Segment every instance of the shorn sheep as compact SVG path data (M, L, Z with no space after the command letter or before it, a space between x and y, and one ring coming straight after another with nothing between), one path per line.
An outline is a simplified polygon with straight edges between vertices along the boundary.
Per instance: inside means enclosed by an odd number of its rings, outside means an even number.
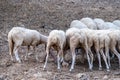
M108 65L110 58L111 57L107 56L108 54L109 56L109 49L110 39L108 35L109 32L110 34L110 30L99 30L97 31L96 29L95 34L98 34L95 36L99 39L97 40L96 41L94 44L98 43L98 45L95 49L98 56L99 64L99 70L103 69L102 68L101 63L100 55L98 54L100 51L101 54L105 63L107 71L109 71L109 66L111 65ZM105 52L104 54L104 50L105 48ZM108 58L108 63L107 61ZM106 56L104 55L106 54ZM94 34L93 33L93 35L94 35ZM95 46L96 46L96 45L95 44ZM106 58L107 58L107 59L106 60ZM99 52L98 52L98 51L99 51Z
M89 29L97 30L97 28L96 23L93 21L94 20L88 17L84 18L83 17L80 21L86 25Z
M86 25L79 20L73 20L70 25L70 28L74 27L75 28L81 29L84 28L88 28Z
M87 48L87 53L88 51L90 56L88 56L89 69L92 70L93 64L93 54L91 50L91 47L94 45L96 53L97 53L99 64L99 70L101 70L102 69L100 55L99 51L102 50L100 49L106 47L104 46L100 47L102 46L99 47L99 42L102 42L98 40L100 40L100 38L102 38L101 36L99 39L99 34L101 33L102 34L101 32L103 31L104 32L103 30L98 31L100 30L97 31L97 30L86 29L88 28L84 29L78 29L73 27L73 28L68 29L66 32L67 40L68 38L67 43L68 41L70 46L71 44L70 49L73 44L79 45L78 44L80 43L77 41L73 41L76 40L80 40L81 38L81 40L86 36L79 38L81 36L80 34L78 38L78 36L76 33L80 33L81 31L85 36L86 34L87 41L88 42L86 42L88 47ZM101 53L102 56L104 60L106 65L107 71L109 71L109 67L105 56L104 53ZM79 47L74 45L74 48L72 52L75 52L74 49L75 51L75 48ZM71 70L70 70L71 72L73 68L74 69L73 67L74 67L73 65L75 64L72 64ZM71 40L72 39L74 40L70 42L69 40ZM74 62L74 58L73 58L73 62ZM105 45L102 43L101 43L101 44ZM74 57L75 56L71 56L73 57ZM75 37L76 35L77 37ZM85 48L85 45L84 46Z
M91 63L90 58L90 56L88 54L88 49L87 42L87 38L85 34L81 32L83 30L80 31L79 29L75 28L71 28L66 31L66 36L68 41L67 41L70 46L70 49L72 53L72 62L71 67L69 71L72 71L74 69L75 59L76 58L75 49L80 47L84 49L87 55L87 57L89 65L89 69L91 69L91 66L92 68L90 61Z
M92 20L96 23L96 25L98 30L100 30L104 29L104 23L105 23L103 19L99 18L96 18Z
M118 26L119 28L120 26L120 20L114 20L112 23Z
M27 46L28 47L28 51L29 51L29 47L32 46L33 46L34 51L35 51L35 47L42 43L45 43L46 45L47 40L47 36L45 36L39 33L38 31L24 28L20 27L13 27L9 33L8 32L8 37L9 49L9 53L11 57L11 60L13 60L13 52L15 55L15 57L18 62L21 63L21 61L18 54L18 50L20 46ZM38 60L38 56L36 54L36 60ZM27 52L25 58L27 58L28 53Z
M119 26L120 24L118 20L113 21L113 23L109 22L105 22L104 20L99 18L95 18L94 21L96 23L98 30L102 30L111 29L120 29Z
M119 69L120 67L120 55L118 51L117 52L116 47L117 45L119 51L120 49L120 39L119 34L120 36L120 30L112 30L114 31L110 31L112 32L108 34L111 39L110 46L111 47L109 47L112 52L116 55L119 61Z
M86 33L87 39L88 51L90 55L91 60L90 64L91 63L90 71L91 69L92 71L93 63L93 54L91 50L92 46L94 46L95 51L98 57L99 65L99 70L102 68L101 63L100 56L100 52L99 54L100 49L99 45L100 41L99 34L101 33L100 30L96 30L86 29L81 29L81 30L85 35ZM102 53L101 54L105 62L107 70L109 71L109 67L107 63L105 55Z
M120 31L120 27L119 27L116 25L110 22L105 22L104 27L104 29L113 29L115 30L119 29Z
M63 50L66 44L66 36L64 31L60 30L52 30L49 34L49 36L47 42L46 52L47 54L45 62L43 69L44 71L46 68L46 67L48 59L49 54L49 50L52 46L56 51L57 49L57 67L58 71L62 70L60 68L60 61L65 61L63 59L64 55ZM61 55L61 59L60 57Z

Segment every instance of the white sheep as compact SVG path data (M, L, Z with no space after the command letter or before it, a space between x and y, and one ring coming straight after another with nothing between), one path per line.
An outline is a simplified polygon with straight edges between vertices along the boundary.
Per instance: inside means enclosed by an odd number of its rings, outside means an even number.
M104 25L104 29L113 29L115 30L119 29L120 31L120 27L119 27L114 24L110 22L105 22Z
M102 25L101 28L98 29L102 30L113 29L115 30L120 29L119 27L114 24L110 22L105 22L100 24Z
M94 31L95 35L97 32L98 36L99 41L98 39L99 42L99 46L98 50L99 50L104 60L106 65L107 71L109 71L109 67L111 67L110 61L109 50L109 49L118 57L119 61L119 66L120 64L120 55L116 49L115 46L116 48L117 43L119 43L120 39L119 34L120 36L120 31L118 30L99 30L95 33ZM105 54L103 50L105 49Z
M97 30L97 28L96 23L93 21L94 20L88 17L84 18L83 17L80 21L86 25L88 25L86 26L90 29Z
M112 31L108 30L100 30L96 33L98 34L99 44L99 50L104 60L106 65L107 71L109 71L109 67L111 66L110 63L109 48L110 44L110 40L111 40L109 36L107 35ZM105 48L105 52L104 54L104 50ZM102 65L101 68L102 70ZM105 57L105 55L106 55L106 56ZM101 61L100 60L100 62L101 62Z
M91 55L91 69L92 71L93 63L93 54L91 50L92 46L94 46L95 51L98 57L99 65L99 71L102 67L101 64L100 53L99 52L101 48L99 45L100 45L100 41L99 40L103 37L99 38L99 35L104 31L98 30L93 30L87 29L89 30L84 30L87 36L87 38L88 50ZM107 71L109 71L109 67L107 62L106 59L105 55L102 53L101 54L102 56L106 65Z
M76 48L82 47L85 51L86 52L89 65L89 69L91 69L92 66L91 65L90 57L88 53L87 39L86 35L82 32L82 29L72 28L71 28L67 30L66 33L67 41L70 46L70 49L72 53L72 62L70 70L71 72L74 68L75 60L76 56L75 51Z
M114 20L112 23L119 27L120 27L120 20Z
M88 28L86 25L79 20L73 20L70 25L70 28L74 27L75 28L81 29L84 28Z
M49 34L49 36L47 42L46 52L47 54L46 59L43 69L44 71L46 68L47 63L49 54L49 50L52 46L56 51L57 49L57 66L58 64L57 69L60 70L60 61L64 61L63 59L64 53L63 55L63 50L66 44L66 36L64 31L60 30L52 30ZM60 56L62 56L61 60L60 60Z
M110 43L110 47L109 47L112 52L118 57L119 63L119 69L120 67L120 55L118 51L116 49L117 44L118 46L118 50L120 47L120 39L119 34L120 36L120 30L112 30L111 33L108 34L111 39Z
M32 46L33 46L34 51L35 51L35 47L42 43L45 43L46 45L47 40L47 36L45 36L39 33L38 31L24 28L20 27L13 27L8 34L8 38L9 48L9 53L11 57L11 60L13 60L13 54L14 52L17 62L18 60L20 64L21 62L21 61L18 54L18 50L20 46L27 46L28 47L28 51L29 51L29 47ZM36 56L37 61L38 59L37 54ZM27 54L26 52L26 56L27 58Z
M116 24L119 22L115 21L114 24L110 22L106 22L102 19L98 18L95 18L94 21L96 23L98 30L113 29L120 29L118 26L119 25L115 25L116 22Z
M93 63L93 54L91 50L91 48L93 45L94 43L96 53L97 53L99 64L99 70L101 70L102 69L100 55L99 50L100 52L99 45L99 39L98 34L100 34L96 32L99 30L93 30L85 28L83 29L78 28L80 27L71 26L73 27L69 29L66 31L67 40L69 43L69 45L71 45L70 41L69 41L71 36L73 36L77 31L79 34L80 31L81 30L82 30L83 33L87 35L87 39L88 51L90 54L90 58L92 59L88 59L91 61L89 62L88 62L90 66L89 67L90 70L92 70L93 65L92 61ZM102 53L101 53L105 62L107 70L109 71L109 68L104 54ZM76 23L77 25L77 20ZM78 29L79 29L80 29L79 31Z
M105 23L103 19L99 18L95 18L94 21L96 24L98 30L100 30L104 29L104 23Z

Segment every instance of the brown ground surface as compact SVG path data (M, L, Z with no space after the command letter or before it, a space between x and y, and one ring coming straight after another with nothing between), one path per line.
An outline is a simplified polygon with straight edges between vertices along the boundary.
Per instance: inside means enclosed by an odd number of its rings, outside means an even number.
M43 59L43 55L45 54L44 45L40 45L37 49L36 53L39 53L39 62L36 62L34 55L35 54L30 55L28 60L26 62L24 59L26 48L22 49L19 50L20 56L22 60L22 64L15 62L14 63L10 61L10 57L8 54L8 48L7 35L10 30L13 26L19 26L19 22L20 23L24 24L27 28L38 30L40 32L45 35L48 35L51 30L54 29L60 29L65 30L69 27L69 23L74 19L80 19L83 17L89 17L94 18L98 17L103 19L106 21L112 21L116 19L120 19L120 1L118 0L0 0L0 80L104 80L120 80L120 71L118 68L118 62L117 58L112 60L112 64L111 71L106 73L104 61L103 64L103 70L101 71L98 70L98 64L97 60L94 64L94 66L93 71L89 71L87 62L86 61L83 65L82 63L78 63L75 65L75 69L73 73L69 73L69 67L62 67L62 71L61 73L57 72L57 67L54 63L51 57L49 60L47 68L47 71L42 71L44 63L40 61L44 60ZM32 48L31 51L32 53Z

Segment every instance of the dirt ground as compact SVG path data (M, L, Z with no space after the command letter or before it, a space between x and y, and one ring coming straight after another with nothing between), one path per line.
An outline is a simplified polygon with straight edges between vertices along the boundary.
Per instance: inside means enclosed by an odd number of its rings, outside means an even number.
M89 71L87 61L83 64L84 63L76 63L74 72L70 74L69 70L70 66L66 67L62 67L62 71L60 72L57 71L57 66L54 62L51 56L49 60L47 67L47 71L43 71L43 67L44 63L43 61L43 57L45 53L44 45L39 45L36 50L38 51L34 52L39 54L39 61L37 62L35 58L34 53L32 49L30 50L30 54L28 60L24 60L25 53L26 51L26 47L22 47L19 51L20 55L21 60L22 58L22 63L20 64L17 62L11 62L10 57L8 52L8 48L7 35L10 30L13 26L19 26L20 23L24 24L26 28L34 29L45 35L48 35L51 30L56 29L61 29L65 31L65 30L69 28L69 25L72 20L76 19L80 19L84 17L87 17L96 18L96 17L104 19L106 21L112 21L116 19L120 19L120 1L118 0L0 0L0 80L120 80L120 69L118 69L118 59L114 58L116 59L111 60L112 68L111 66L110 73L106 71L104 62L102 62L103 68L102 72L98 70L98 61L95 61L93 71Z

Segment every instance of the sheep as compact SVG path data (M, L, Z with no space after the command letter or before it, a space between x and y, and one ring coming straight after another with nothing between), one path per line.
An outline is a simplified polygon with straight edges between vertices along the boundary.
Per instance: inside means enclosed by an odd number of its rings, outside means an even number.
M72 27L81 29L84 28L88 28L86 25L79 20L73 20L70 25L70 28L72 28Z
M116 21L115 20L114 24L110 22L106 22L103 20L99 18L95 18L94 21L96 23L98 30L113 29L120 29L117 24L116 26L115 23L119 23Z
M103 19L97 18L96 17L93 21L95 22L98 30L100 30L104 29L104 23L105 23Z
M80 21L86 25L88 25L86 26L90 29L97 30L97 28L96 24L91 18L87 17L86 18L82 18Z
M46 68L46 67L48 59L49 54L49 50L52 46L56 51L57 49L57 67L58 71L62 71L60 69L60 54L62 56L61 61L64 61L63 56L64 58L63 50L66 44L66 36L64 31L60 30L52 30L49 34L47 42L46 52L47 54L45 62L43 69L44 71Z
M106 22L102 23L101 21L101 26L99 26L99 30L102 30L113 29L115 30L120 29L119 27L114 24L110 22ZM101 28L100 29L100 27L101 27Z
M73 20L70 25L70 28L78 28L79 29L88 28L86 25L79 20ZM77 54L78 53L78 49L76 49ZM73 31L73 30L72 29L72 31ZM76 31L75 30L75 32L76 32Z
M91 50L91 48L94 44L95 51L98 57L99 65L99 70L101 70L102 66L101 67L100 53L99 52L102 47L98 46L100 45L100 41L99 41L102 37L99 38L100 33L104 32L103 31L97 30L93 30L87 29L89 30L84 30L86 34L88 39L87 38L88 42L87 40L88 48L88 49L91 55L91 62L92 60L91 65L92 66L91 69L92 71L93 63L93 54ZM107 62L106 59L105 55L102 53L101 53L106 65L107 71L109 71L109 67ZM105 39L106 39L106 38L105 37ZM101 42L101 44L102 44L102 43Z
M91 48L93 46L93 44L95 44L95 49L98 56L98 61L99 61L99 70L101 70L102 66L101 66L100 53L99 53L99 40L98 40L98 34L95 34L98 31L94 32L93 30L90 30L86 28L86 29L82 29L87 36L88 51L89 51L89 53L91 54L90 57L91 57L91 67L89 67L90 70L92 70L93 65L92 65L92 62L93 62L93 53L92 53ZM68 37L67 37L68 40L67 41L70 42L68 41L70 38L69 37L70 37L77 32L79 33L79 30L78 29L80 29L79 27L74 26L75 24L74 25L72 25L73 28L70 29L68 29L66 33ZM107 70L109 71L109 68L105 56L103 53L101 53L106 64L106 68L107 68ZM76 21L76 24L77 24L77 21ZM75 28L78 28L78 29L75 29ZM80 26L80 24L79 25ZM79 22L79 21L78 22ZM90 63L90 62L89 62ZM90 64L89 64L90 65ZM71 69L72 69L72 68Z
M74 70L74 66L75 60L74 62L75 56L75 48L77 48L78 42L77 40L80 40L77 38L80 38L75 36L79 36L76 34L81 32L85 34L86 34L87 40L87 47L88 45L87 50L89 52L90 56L88 56L89 63L88 61L89 65L89 69L92 70L93 64L93 54L91 50L91 47L94 45L96 53L97 53L99 64L99 70L101 70L102 69L100 55L99 51L102 52L102 51L105 46L98 46L100 45L99 42L102 44L103 44L105 43L101 43L106 39L108 38L103 38L102 41L98 41L103 37L105 36L100 36L99 38L99 34L105 32L104 30L97 30L83 29L77 29L76 27L76 30L73 26L73 28L71 28L66 31L66 35L68 40L67 40L69 44L69 45L73 45L74 46L72 50L73 53L71 54L73 55L72 58L73 58L72 63L70 70L71 72L73 68ZM102 56L104 60L106 65L107 71L109 71L109 67L105 56L104 53L101 53ZM72 38L73 37L73 41L70 41L72 42L68 41L72 39ZM74 41L75 39L77 41L75 42ZM77 45L75 47L74 43L75 44ZM71 49L71 46L70 47Z
M106 65L107 71L109 71L109 68L111 65L110 65L109 46L110 46L110 37L108 35L111 31L110 30L99 30L98 32L96 32L98 34L98 39L99 39L99 50L105 62ZM103 50L105 49L105 53L104 52ZM102 65L100 69L102 69ZM104 54L106 54L104 55ZM107 62L109 62L107 63ZM106 55L106 56L105 56ZM108 61L107 60L108 60ZM101 61L100 62L101 62Z
M13 60L13 52L15 55L15 57L18 62L21 63L21 61L18 54L18 50L20 46L27 46L28 47L28 51L29 51L29 47L32 46L35 52L35 47L39 45L40 44L45 43L46 45L47 40L47 36L40 34L38 31L25 28L21 27L13 27L8 34L8 38L9 48L9 53L11 57L11 60ZM36 56L36 60L38 60L37 54ZM27 56L27 52L25 57L26 59Z
M70 70L69 69L70 72L74 69L75 59L76 58L75 49L79 47L82 47L85 51L86 52L89 65L89 69L91 69L91 66L92 68L90 61L91 63L90 59L90 56L88 54L88 49L87 42L87 38L85 34L83 33L81 29L79 30L76 28L71 28L67 30L66 33L67 41L70 46L70 49L72 53L72 62ZM80 32L80 30L81 30L81 31Z
M120 39L119 34L120 36L120 34L119 30L98 30L96 33L98 34L99 40L99 47L100 53L101 53L105 62L107 70L108 71L109 71L109 67L111 67L110 61L109 50L109 49L118 57L119 61L119 68L120 66L120 55L117 51L115 47L116 47L117 43L119 43ZM103 55L104 53L103 49L105 49L105 54L107 56L105 56ZM106 57L107 58L107 62L106 59L104 59Z
M112 23L119 27L120 27L120 20L114 20Z
M114 30L120 29L119 27L114 24L110 22L105 22L104 25L104 29L116 29Z
M120 55L116 49L117 44L118 46L118 50L119 48L120 42L119 44L120 40L120 36L119 38L120 32L120 30L112 30L111 33L108 34L111 40L110 45L110 47L109 47L112 52L118 57L119 61L119 69L120 67Z

